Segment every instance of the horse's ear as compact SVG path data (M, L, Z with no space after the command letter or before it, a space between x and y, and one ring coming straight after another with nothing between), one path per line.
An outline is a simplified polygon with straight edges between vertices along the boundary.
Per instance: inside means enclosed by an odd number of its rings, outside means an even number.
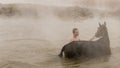
M104 22L105 27L106 26L106 22Z
M102 26L100 23L99 21L99 26Z

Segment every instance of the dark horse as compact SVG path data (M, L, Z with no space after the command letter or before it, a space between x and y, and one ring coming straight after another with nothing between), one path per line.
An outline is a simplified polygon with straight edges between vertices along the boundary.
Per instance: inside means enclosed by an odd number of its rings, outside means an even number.
M107 56L111 55L110 43L107 29L106 24L106 22L103 22L105 23L101 25L99 22L99 26L97 32L95 33L95 37L100 38L98 40L94 41L83 41L85 40L78 41L74 41L67 44L63 46L63 47L59 55L61 57L63 57L63 53L64 51L64 56L67 58L95 58L100 57Z

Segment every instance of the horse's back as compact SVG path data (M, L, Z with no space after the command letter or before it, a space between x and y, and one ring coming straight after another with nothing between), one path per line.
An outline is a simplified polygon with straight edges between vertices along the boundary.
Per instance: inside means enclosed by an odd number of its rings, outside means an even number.
M92 58L101 56L106 55L106 54L104 46L103 46L100 44L94 41L88 41L80 40L82 41L77 41L71 42L65 45L64 48L65 46L64 52L66 55L66 57L75 57L73 56L77 57L75 56L80 57L81 57L81 56L85 58Z

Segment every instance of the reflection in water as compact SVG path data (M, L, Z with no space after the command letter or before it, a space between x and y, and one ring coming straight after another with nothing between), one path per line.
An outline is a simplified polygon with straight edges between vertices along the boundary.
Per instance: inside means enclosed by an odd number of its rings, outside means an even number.
M71 59L63 59L62 58L61 63L63 67L64 68L77 68L84 67L84 64L86 68L87 67L89 67L89 65L93 65L97 63L99 64L100 63L105 63L109 62L109 57L100 57L102 58L98 58L90 60L91 59L87 60L83 59L84 60L75 59L69 60ZM87 65L88 65L88 66L87 66Z

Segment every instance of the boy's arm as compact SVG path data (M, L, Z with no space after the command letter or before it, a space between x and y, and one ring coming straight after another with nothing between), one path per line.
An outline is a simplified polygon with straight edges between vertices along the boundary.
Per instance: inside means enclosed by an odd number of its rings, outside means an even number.
M73 40L73 38L71 38L70 41L71 43Z

